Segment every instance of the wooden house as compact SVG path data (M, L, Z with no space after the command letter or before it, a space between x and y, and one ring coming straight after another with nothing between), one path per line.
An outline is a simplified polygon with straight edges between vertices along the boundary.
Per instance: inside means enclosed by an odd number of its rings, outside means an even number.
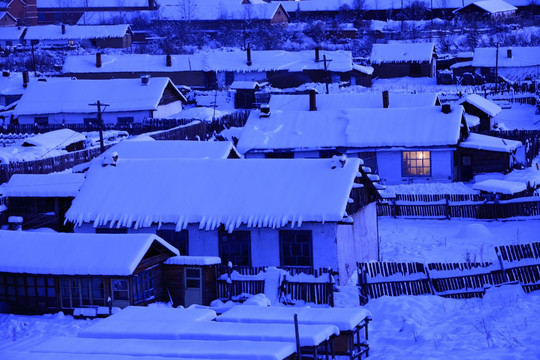
M493 129L496 124L494 117L503 110L496 104L476 94L469 94L460 103L464 108L466 113L478 118L478 124L468 124L471 131L489 131Z
M387 44L373 44L370 60L374 70L373 77L385 78L402 77L434 77L436 73L436 57L435 48L433 43L391 43Z
M16 174L12 175L4 190L4 195L7 199L8 212L8 216L16 216L22 218L22 229L50 228L54 230L68 232L72 231L72 226L65 223L65 215L84 180L84 174L61 173L63 174Z
M147 74L157 77L168 77L177 85L184 85L196 88L211 89L228 87L235 81L269 82L271 86L282 88L296 87L309 82L331 82L349 81L354 77L352 55L350 51L325 51L319 50L291 52L276 50L252 51L249 47L244 51L225 52L221 51L200 52L189 55L156 55L134 54L110 55L88 56L67 56L63 69L64 76L86 79L132 78Z
M235 98L234 100L235 104L235 108L239 108L248 109L256 107L255 105L256 101L255 92L259 90L260 86L258 82L252 81L235 81L230 85L230 89L235 90Z
M97 124L98 100L101 105L103 123L115 123L127 125L133 123L139 123L148 118L164 118L180 112L187 101L168 78L157 78L144 77L137 79L83 80L76 79L60 82L41 82L31 83L17 105L14 113L18 118L19 124L35 124L39 126L44 126L50 124Z
M520 81L537 79L540 72L540 47L505 47L475 48L472 65L477 73L483 76L487 82L495 82L497 76L502 77L511 81Z
M152 232L178 247L182 255L199 256L219 256L225 264L256 266L281 266L311 268L331 267L340 271L342 281L346 281L354 271L357 260L378 258L378 233L375 201L378 194L373 184L362 168L360 159L342 159L341 163L330 159L315 160L207 159L168 159L124 160L119 158L115 167L92 164L85 182L65 217L75 224L75 232Z
M481 20L496 21L501 21L508 18L514 17L517 9L518 8L502 0L480 0L461 7L453 11L456 16L466 21L477 21Z
M178 255L178 251L156 235L146 234L113 235L109 234L86 234L10 231L0 231L0 306L4 312L19 313L40 313L64 311L70 313L76 309L85 308L94 313L91 315L109 314L109 306L123 308L130 305L145 305L152 302L169 300L163 280L163 262L173 256Z
M45 25L28 27L23 39L29 44L31 43L42 48L56 48L60 49L76 47L77 46L99 48L128 48L131 46L133 33L129 25L92 25L88 26L82 25Z

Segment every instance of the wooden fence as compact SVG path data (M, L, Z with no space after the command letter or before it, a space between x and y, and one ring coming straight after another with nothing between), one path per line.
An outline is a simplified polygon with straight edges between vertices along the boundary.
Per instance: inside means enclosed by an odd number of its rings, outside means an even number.
M487 262L479 263L403 263L381 262L358 263L358 282L361 304L365 304L370 299L383 296L416 295L423 295L430 294L454 298L461 298L482 297L485 293L486 289L492 286L513 283L520 283L525 292L529 292L540 289L540 243L530 243L532 244L499 246L495 248L498 259L496 263Z
M540 150L540 130L519 130L499 131L495 131L486 131L481 134L507 139L521 141L525 146L525 153L527 162L527 166L531 166L533 159L539 154Z
M334 307L334 285L333 276L327 275L327 281L310 282L302 281L297 281L291 276L303 273L317 277L330 273L333 274L332 269L291 268L287 268L285 276L281 277L278 287L280 301L287 304L302 301L318 304L327 304ZM221 299L232 299L236 298L241 301L242 295L246 294L255 295L260 293L264 293L265 285L265 280L261 278L260 274L265 272L266 267L253 267L243 266L234 268L221 267L217 268L216 285L217 297ZM236 270L240 274L246 276L252 276L257 277L252 279L246 278L236 279L222 275L231 273Z

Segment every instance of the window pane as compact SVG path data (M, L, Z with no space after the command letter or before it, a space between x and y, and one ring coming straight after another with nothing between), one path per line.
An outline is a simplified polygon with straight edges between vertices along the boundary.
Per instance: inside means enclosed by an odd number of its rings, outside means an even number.
M281 266L301 266L312 267L312 232L305 230L283 230L279 232L280 242Z
M220 256L222 260L222 263L226 264L230 261L235 265L241 265L250 266L251 262L251 251L250 247L251 243L250 235L250 231L234 231L232 234L224 231L219 231L219 240Z

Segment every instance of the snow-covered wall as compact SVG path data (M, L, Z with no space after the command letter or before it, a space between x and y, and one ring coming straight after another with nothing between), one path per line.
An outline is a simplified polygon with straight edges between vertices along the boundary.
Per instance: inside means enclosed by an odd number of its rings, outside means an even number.
M96 113L57 113L59 114L37 115L37 117L41 117L48 116L48 124L76 124L74 123L83 124L85 118L97 118ZM105 123L110 123L114 124L118 122L118 117L133 117L133 122L138 123L142 122L143 119L152 117L151 111L116 112L108 113L110 112L105 111L102 116ZM19 115L19 124L34 124L36 115ZM165 108L167 109L163 109L164 113L171 109ZM175 111L176 113L180 111Z
M168 117L172 115L177 114L182 111L183 107L182 103L180 101L176 101L171 103L163 105L159 105L156 111L154 111L153 117L156 118L163 118Z

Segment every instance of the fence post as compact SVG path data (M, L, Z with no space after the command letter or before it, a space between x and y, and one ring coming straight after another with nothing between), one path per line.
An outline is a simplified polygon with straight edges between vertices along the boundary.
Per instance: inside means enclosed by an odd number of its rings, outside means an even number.
M505 270L503 263L502 257L497 247L495 249L497 257L498 257L499 263L501 269L503 280L504 282L508 282L508 281Z
M446 194L445 197L445 215L447 219L450 219L451 212L450 212L449 195L450 194Z
M334 290L335 282L332 268L329 268L329 282L328 287L330 291L329 296L330 297L329 301L329 305L332 307L334 307Z
M367 291L365 287L364 286L367 282L365 275L362 271L360 267L358 267L357 270L357 275L358 281L357 279L357 284L359 295L359 305L363 305L367 304L368 300Z

